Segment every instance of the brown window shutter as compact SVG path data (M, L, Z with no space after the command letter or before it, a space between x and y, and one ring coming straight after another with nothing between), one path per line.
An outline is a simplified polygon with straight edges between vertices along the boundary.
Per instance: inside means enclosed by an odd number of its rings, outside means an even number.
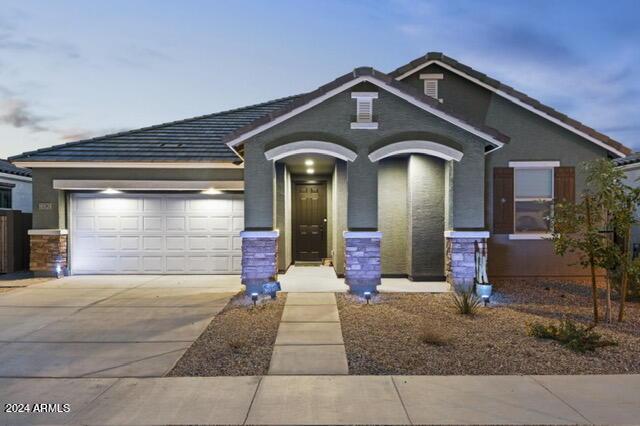
M556 167L554 170L554 198L556 202L575 202L575 167Z
M493 173L493 232L496 234L509 234L513 233L514 225L514 173L513 168L507 167L495 167Z

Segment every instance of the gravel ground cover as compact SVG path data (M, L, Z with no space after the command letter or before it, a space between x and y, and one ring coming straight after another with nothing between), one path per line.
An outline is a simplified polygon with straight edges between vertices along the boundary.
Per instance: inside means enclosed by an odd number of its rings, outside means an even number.
M449 294L383 294L375 296L372 304L367 306L362 299L346 294L336 294L349 365L350 374L361 375L401 374L406 375L496 375L519 374L595 374L640 373L640 305L637 301L629 303L626 323L601 324L596 328L605 338L615 340L619 345L600 349L592 353L581 354L570 351L554 341L537 339L527 335L526 323L536 321L548 323L567 318L585 324L591 321L590 292L589 287L578 284L513 281L495 284L496 302L487 308L481 308L478 315L471 317L459 315L452 306Z
M286 294L279 294L276 300L264 299L254 308L250 298L240 293L231 299L227 306L214 318L205 330L186 352L167 375L172 376L236 376L263 375L267 374L280 320L286 299Z

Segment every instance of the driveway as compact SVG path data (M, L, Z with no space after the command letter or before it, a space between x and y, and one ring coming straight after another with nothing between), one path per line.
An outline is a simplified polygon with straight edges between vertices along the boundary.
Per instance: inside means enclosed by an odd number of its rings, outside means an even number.
M160 377L170 370L185 351L240 288L239 276L135 276L74 276L42 283L0 294L0 377Z

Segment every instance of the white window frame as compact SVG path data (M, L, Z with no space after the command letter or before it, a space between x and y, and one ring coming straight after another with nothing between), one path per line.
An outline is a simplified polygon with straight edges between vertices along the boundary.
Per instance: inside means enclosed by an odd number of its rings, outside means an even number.
M560 166L560 161L510 161L508 166L514 169L513 196L513 203L514 233L509 234L509 240L539 240L551 238L551 233L531 233L517 232L515 227L516 211L516 206L518 201L548 201L553 202L555 194L555 168ZM551 169L551 198L545 198L517 197L517 183L515 169Z
M424 94L437 100L443 104L443 99L439 97L439 80L442 80L445 76L441 73L429 73L425 74L420 74L420 79L424 81ZM427 88L429 83L435 83L435 96L429 95Z
M378 98L378 92L352 92L351 95L352 99L356 99L356 121L351 123L351 129L378 129L378 123L373 121L373 100ZM361 108L363 105L367 105L371 115L366 119L361 119Z

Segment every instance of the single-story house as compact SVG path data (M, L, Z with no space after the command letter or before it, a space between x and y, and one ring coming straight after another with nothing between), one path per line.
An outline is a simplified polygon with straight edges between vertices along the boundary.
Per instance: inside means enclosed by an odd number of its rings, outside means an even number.
M487 246L490 278L531 277L580 278L588 274L553 254L551 243L543 239L550 232L547 220L554 199L573 199L585 182L576 164L596 158L621 158L631 150L605 135L480 72L438 52L431 52L387 74L369 67L357 68L309 92L240 108L28 152L11 159L16 165L33 169L34 194L31 269L39 273L50 273L58 266L73 274L239 274L250 290L286 271L292 263L331 259L336 273L354 290L375 290L382 276L406 277L412 280L443 280L465 285L473 282L475 247Z

